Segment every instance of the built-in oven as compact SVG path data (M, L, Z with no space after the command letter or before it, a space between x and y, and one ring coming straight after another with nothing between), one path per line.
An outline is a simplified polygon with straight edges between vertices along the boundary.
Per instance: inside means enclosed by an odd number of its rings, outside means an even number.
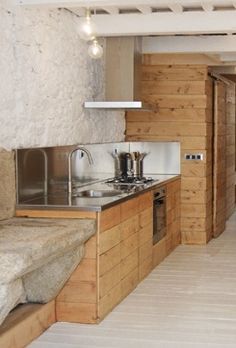
M153 245L160 241L166 234L166 190L164 186L156 189L153 193Z

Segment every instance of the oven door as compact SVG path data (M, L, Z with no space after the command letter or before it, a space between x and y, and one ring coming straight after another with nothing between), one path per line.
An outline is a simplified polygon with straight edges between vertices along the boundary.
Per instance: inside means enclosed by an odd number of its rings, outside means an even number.
M166 200L165 196L161 197L162 198L155 199L155 195L154 197L153 206L153 245L160 241L166 234Z

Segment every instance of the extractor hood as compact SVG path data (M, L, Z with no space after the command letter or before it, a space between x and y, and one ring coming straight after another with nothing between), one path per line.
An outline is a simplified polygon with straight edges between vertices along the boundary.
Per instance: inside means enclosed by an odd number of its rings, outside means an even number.
M105 100L86 101L84 104L84 108L103 109L151 109L142 102L140 97L141 81L141 38L127 37L106 38L105 75Z

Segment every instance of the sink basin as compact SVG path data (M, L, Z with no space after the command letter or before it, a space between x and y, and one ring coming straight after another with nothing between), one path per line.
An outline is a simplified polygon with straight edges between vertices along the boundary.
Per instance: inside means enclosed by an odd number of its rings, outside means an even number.
M110 197L119 195L123 192L122 191L116 190L86 190L78 192L72 195L75 197L80 197L91 198L95 198Z

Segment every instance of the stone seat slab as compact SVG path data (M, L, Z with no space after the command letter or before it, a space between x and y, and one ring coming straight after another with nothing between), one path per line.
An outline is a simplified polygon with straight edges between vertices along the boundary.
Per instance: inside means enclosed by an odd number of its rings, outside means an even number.
M56 257L60 257L68 251L82 244L94 234L96 230L95 221L88 219L61 219L13 218L5 221L0 221L0 283L7 283L22 276L26 273L30 272L42 266L45 262L49 262Z
M84 244L96 231L96 224L95 220L87 219L62 219L30 218L10 218L12 219L0 221L0 326L8 314L17 304L28 302L46 303L55 297L78 264L84 255Z

